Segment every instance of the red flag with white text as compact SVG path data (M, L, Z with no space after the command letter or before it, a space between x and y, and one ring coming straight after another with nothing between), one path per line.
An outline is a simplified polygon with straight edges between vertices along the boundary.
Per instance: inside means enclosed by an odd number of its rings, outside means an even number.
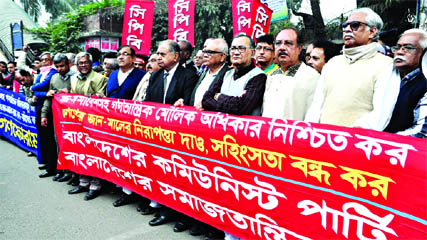
M168 38L176 41L181 40L188 40L194 47L194 26L195 4L195 0L169 0L168 3L169 14L168 12L169 25Z

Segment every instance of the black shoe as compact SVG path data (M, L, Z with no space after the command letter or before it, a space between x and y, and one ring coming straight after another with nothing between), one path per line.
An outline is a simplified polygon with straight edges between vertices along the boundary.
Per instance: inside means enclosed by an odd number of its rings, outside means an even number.
M85 195L84 200L89 201L87 200L91 200L95 198L100 195L100 190L89 190L89 192Z
M57 180L61 178L65 175L64 174L62 171L61 173L57 173L52 179L54 181L59 181Z
M47 171L39 175L39 178L43 178L53 176L57 173L55 172L49 172Z
M35 154L31 152L28 152L27 155L29 157L35 156Z
M152 226L156 226L164 224L170 221L170 219L168 217L164 216L160 216L153 218L150 222L149 220L149 225Z
M209 229L206 235L206 238L209 239L224 239L225 235L224 232L212 227L209 227L212 229Z
M186 223L179 221L174 225L173 231L176 232L182 232L188 229L188 225Z
M77 186L79 185L79 179L78 175L73 175L71 179L67 182L68 185Z
M57 180L59 182L64 182L69 180L73 177L69 174L65 174L65 175Z
M142 210L139 212L143 215L149 215L154 213L158 211L157 210L156 208L151 208L153 207L149 206L145 208L140 209Z
M38 166L39 170L43 170L47 169L47 166L43 164L39 166L39 168Z
M75 194L84 192L88 191L88 188L80 186L77 186L77 187L68 191L69 194Z
M113 201L113 206L115 207L119 207L124 205L129 204L135 201L135 197L133 193L129 195L125 194L122 194L120 198L114 202Z
M193 236L197 236L204 235L206 232L206 227L204 223L197 221L191 227L189 231L189 234Z

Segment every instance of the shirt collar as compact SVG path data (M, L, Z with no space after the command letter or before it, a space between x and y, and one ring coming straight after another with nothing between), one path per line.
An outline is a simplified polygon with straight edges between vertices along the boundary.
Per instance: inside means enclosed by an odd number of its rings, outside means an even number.
M254 67L255 69L255 66L252 60L251 63L249 66L243 68L238 71L235 71L234 76L233 74L233 79L235 80L243 76L253 69Z
M403 81L408 81L408 82L412 80L417 77L420 73L420 71L421 73L420 68L418 68L414 70L405 76L402 80Z

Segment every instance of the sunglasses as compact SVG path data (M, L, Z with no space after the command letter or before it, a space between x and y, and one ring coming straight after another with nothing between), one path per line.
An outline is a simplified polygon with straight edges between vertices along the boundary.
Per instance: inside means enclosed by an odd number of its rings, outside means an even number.
M358 21L353 21L351 22L345 22L341 24L341 26L343 30L348 26L350 26L351 30L353 31L357 31L361 25L364 25L369 26L368 24Z

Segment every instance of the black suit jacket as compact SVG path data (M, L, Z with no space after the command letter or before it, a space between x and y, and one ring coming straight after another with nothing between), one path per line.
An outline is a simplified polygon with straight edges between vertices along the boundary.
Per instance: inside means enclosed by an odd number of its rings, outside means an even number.
M191 96L191 94L198 79L198 77L196 73L190 70L186 69L179 64L173 76L168 89L164 103L169 104L174 104L178 99L183 98L184 100L184 104L188 106ZM165 89L164 82L164 70L160 69L152 74L149 80L149 84L147 90L145 101L150 101L154 102L163 103L163 98Z

